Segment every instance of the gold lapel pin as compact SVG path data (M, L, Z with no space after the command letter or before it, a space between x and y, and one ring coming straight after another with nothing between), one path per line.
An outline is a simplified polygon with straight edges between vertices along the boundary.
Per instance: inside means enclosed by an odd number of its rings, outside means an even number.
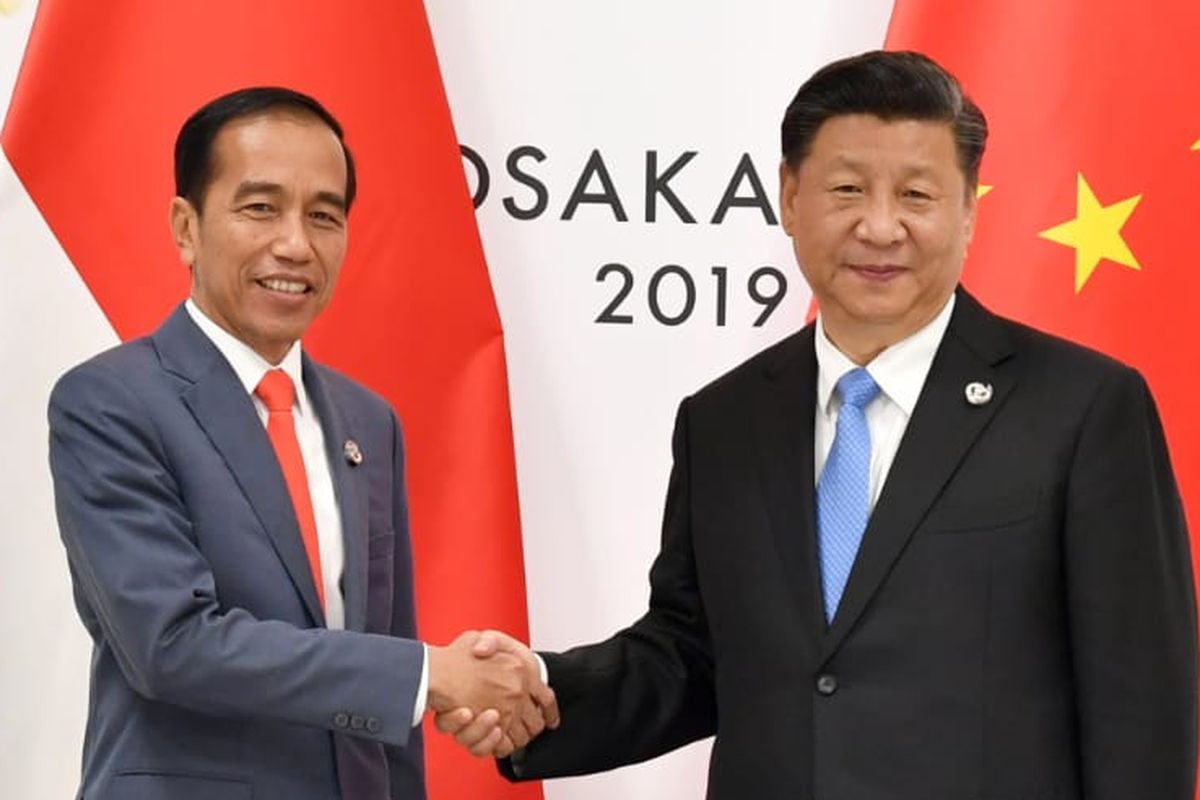
M990 402L993 396L993 386L989 383L974 381L966 385L965 390L965 397L968 403L974 406L983 406Z
M363 460L363 453L357 442L352 439L347 439L344 444L343 449L344 456L349 464L353 466L357 466L361 464Z

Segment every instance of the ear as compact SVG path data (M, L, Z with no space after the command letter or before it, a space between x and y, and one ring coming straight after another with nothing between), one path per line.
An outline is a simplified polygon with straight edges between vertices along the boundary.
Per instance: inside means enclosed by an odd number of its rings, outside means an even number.
M199 229L199 213L189 201L182 197L176 196L171 201L169 213L169 220L173 238L180 255L180 260L191 269L194 265L198 241Z
M779 199L781 226L784 232L791 236L793 232L794 218L793 204L798 187L798 178L795 171L790 168L785 159L779 164L779 175L780 195Z
M974 231L978 204L978 188L972 188L965 199L965 210L964 233L965 241L969 244L972 239Z

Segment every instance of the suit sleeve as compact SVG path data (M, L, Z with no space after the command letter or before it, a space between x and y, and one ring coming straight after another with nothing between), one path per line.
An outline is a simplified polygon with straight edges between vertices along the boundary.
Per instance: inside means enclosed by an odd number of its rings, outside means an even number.
M391 631L392 637L415 638L415 606L412 551L406 488L405 453L401 424L393 412L390 416L393 434L392 443L392 520L394 528L393 577L394 583L392 596ZM413 727L405 748L388 748L389 774L393 797L425 797L423 741L421 727ZM426 697L418 693L418 685L411 690L409 724L417 712L411 703L424 710ZM418 684L426 667L424 647L422 643L416 666Z
M603 642L576 648L560 654L543 654L562 715L561 728L544 733L514 759L500 762L501 771L511 779L532 779L591 773L646 760L715 732L716 718L713 658L697 575L692 542L688 452L688 417L686 400L677 414L673 443L674 462L667 492L661 549L650 572L651 593L649 610L638 622Z
M1089 800L1126 800L1133 797L1193 800L1196 762L1196 620L1187 531L1159 417L1144 381L1133 370L1125 370L1098 391L1084 421L1068 479L1064 541L1069 620L1076 689L1084 796Z
M69 373L56 386L50 401L50 458L60 530L75 580L80 610L94 638L110 646L128 684L141 696L215 715L256 717L340 730L337 718L356 715L376 722L353 732L388 744L403 745L410 739L412 701L421 666L420 643L361 633L300 628L283 621L258 619L243 609L219 606L213 574L193 535L187 503L155 426L153 414L117 374L92 364Z

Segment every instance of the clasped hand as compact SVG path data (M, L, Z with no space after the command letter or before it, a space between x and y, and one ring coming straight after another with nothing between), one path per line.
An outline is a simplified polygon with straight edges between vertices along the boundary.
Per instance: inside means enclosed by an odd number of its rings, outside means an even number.
M559 712L553 691L542 681L537 661L532 652L521 642L497 631L466 631L446 647L429 646L429 679L428 706L435 712L437 729L453 736L475 756L505 758L516 749L523 747L546 728L555 729L559 723Z

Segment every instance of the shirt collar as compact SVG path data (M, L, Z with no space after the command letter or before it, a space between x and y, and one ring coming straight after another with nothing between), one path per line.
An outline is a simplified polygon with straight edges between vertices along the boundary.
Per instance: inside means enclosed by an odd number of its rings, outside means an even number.
M190 297L185 303L186 311L199 328L225 358L248 394L253 396L255 388L269 370L279 368L289 375L296 389L296 404L302 414L309 414L308 400L302 378L302 350L299 341L295 342L278 366L271 364L248 345L221 327L203 312Z
M955 302L955 296L952 292L941 311L928 323L916 332L880 352L866 367L884 394L903 411L907 417L911 417L934 357L948 326ZM818 366L817 389L817 402L820 413L829 414L836 384L842 376L858 366L834 346L826 335L822 317L818 315L816 324L815 351Z

